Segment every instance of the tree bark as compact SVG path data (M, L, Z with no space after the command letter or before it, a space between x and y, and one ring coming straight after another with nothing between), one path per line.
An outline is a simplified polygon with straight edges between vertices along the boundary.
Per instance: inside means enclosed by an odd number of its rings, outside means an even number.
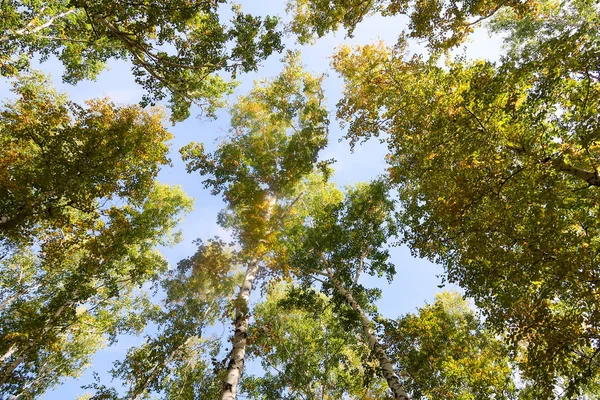
M0 311L1 311L10 306L12 302L13 302L20 297L29 292L30 293L36 290L40 287L41 287L41 283L36 285L26 290L22 290L11 296L7 298L0 303Z
M566 173L583 180L591 186L600 186L600 178L597 173L588 171L577 167L572 166L566 163L560 158L553 162L556 169L560 172Z
M227 369L227 374L223 384L221 395L221 400L234 400L236 397L239 383L243 370L246 347L249 316L249 312L248 301L256 274L259 268L259 259L254 259L249 265L246 271L243 283L240 287L240 291L236 301L236 307L234 323L235 329L232 342L233 346L229 356L229 363Z
M0 363L2 363L7 359L13 355L18 349L17 345L16 344L12 344L10 348L8 350L4 355L0 357Z
M332 272L328 269L328 275L331 282L339 293L343 295L347 302L353 309L359 313L363 330L368 340L369 347L374 353L378 360L384 377L394 395L394 399L405 400L411 399L404 389L397 374L395 372L393 366L386 353L384 348L379 342L378 338L374 334L371 321L364 312L362 308L353 297L351 293L344 288L338 280L334 277Z
M40 334L31 340L29 344L23 349L19 349L19 347L13 344L7 353L2 356L2 360L4 360L16 353L20 352L21 354L8 368L0 380L0 384L4 384L16 368L26 361L26 353L37 345L40 340L44 338L47 333L54 327L52 326L46 326ZM53 316L46 321L46 325L49 325L57 319L64 311L68 307L74 303L69 302L60 306Z
M240 379L243 371L246 347L249 318L249 307L248 302L253 285L254 280L260 267L261 256L255 254L256 258L252 259L249 264L246 271L243 283L241 284L239 293L236 302L234 322L235 329L232 341L232 349L229 355L229 361L227 369L227 374L224 380L221 395L221 400L234 400L236 397ZM277 197L273 196L268 199L268 207L265 216L265 222L270 223L273 208L277 201ZM269 228L265 234L263 239L269 236L273 228ZM292 202L292 206L302 194L301 194Z
M8 367L6 371L4 371L4 373L0 381L0 384L5 384L15 369L25 360L25 356L23 355L22 355L11 363Z

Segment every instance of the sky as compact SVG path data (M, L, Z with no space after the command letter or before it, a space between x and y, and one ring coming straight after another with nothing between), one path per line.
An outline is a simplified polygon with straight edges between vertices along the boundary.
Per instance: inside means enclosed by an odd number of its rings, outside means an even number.
M315 74L326 74L324 85L331 120L329 145L321 154L320 159L335 159L333 181L342 187L371 179L385 171L384 156L386 152L385 146L374 140L358 146L351 153L348 141L339 139L345 134L334 117L335 105L341 96L342 82L330 68L329 61L336 48L343 44L365 44L380 40L393 44L406 26L406 18L372 16L363 21L355 30L353 38L346 38L343 32L328 35L309 46L298 46L291 37L285 40L287 49L300 49L306 70ZM198 174L188 175L177 151L191 141L204 142L207 150L211 152L228 133L230 119L224 109L213 122L193 117L169 129L175 136L171 143L172 167L164 168L159 175L159 182L182 186L186 193L195 199L195 210L186 216L178 227L183 233L183 241L171 248L161 249L172 267L181 259L191 256L197 250L192 241L198 238L207 239L217 235L226 239L230 235L216 224L217 213L225 206L220 197L211 195L201 184L202 178ZM391 285L384 279L363 277L362 283L369 287L380 287L383 295L377 306L384 317L395 318L433 301L436 292L440 291L442 268L425 260L412 257L408 248L403 246L391 249L392 261L396 266L397 273ZM62 66L55 60L50 60L38 67L50 74L59 89L69 93L72 99L78 102L97 97L109 97L117 104L137 103L144 92L134 83L128 63L121 61L109 61L107 70L94 82L81 82L75 87L60 82ZM92 371L105 376L113 361L122 358L128 348L140 339L123 336L116 345L102 350L94 357L92 366L78 379L69 379L62 385L45 393L44 400L72 399L86 392L81 386L92 382ZM501 37L489 38L485 31L479 29L473 36L473 42L467 46L466 53L469 58L496 59L500 53ZM281 68L280 55L273 55L263 63L256 73L240 75L241 83L232 99L248 91L255 80L276 76ZM241 1L242 10L259 15L279 15L285 20L285 1ZM0 98L5 99L11 96L7 82L0 80ZM424 51L421 45L412 42L410 49L414 52ZM255 302L260 298L256 290L250 299ZM447 285L451 289L457 288Z

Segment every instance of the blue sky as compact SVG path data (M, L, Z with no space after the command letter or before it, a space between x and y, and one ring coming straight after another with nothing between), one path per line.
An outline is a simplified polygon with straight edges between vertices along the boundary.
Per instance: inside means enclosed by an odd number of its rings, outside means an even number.
M315 74L327 73L324 86L332 121L330 129L330 144L321 155L322 159L336 158L334 181L342 186L371 179L384 171L385 147L374 140L359 146L351 154L348 142L340 139L344 134L334 117L336 103L341 95L341 81L329 67L329 58L340 44L364 44L379 40L394 43L402 29L406 27L406 19L401 17L387 18L373 16L364 21L356 30L353 39L346 38L343 32L328 35L310 46L297 46L291 38L286 39L287 47L301 49L306 69ZM202 187L200 175L187 175L177 150L191 141L204 142L208 150L214 149L220 138L228 135L229 119L226 111L222 111L214 122L193 118L170 128L175 137L172 143L171 155L173 166L162 170L159 176L161 182L182 186L185 191L195 199L195 209L179 224L185 240L172 248L164 249L164 253L171 265L194 253L195 247L191 242L197 238L206 239L216 235L227 237L227 233L215 224L217 212L224 207L221 199L212 195ZM392 285L383 279L365 277L363 283L372 287L376 286L382 289L383 295L378 305L383 316L391 318L413 311L426 302L431 302L439 290L441 267L420 259L413 258L406 247L392 249L393 261L396 265L397 273ZM60 83L61 67L56 61L51 60L39 66L43 71L51 73L56 85L62 90L69 93L74 101L81 102L90 98L106 96L121 104L134 103L140 100L143 91L134 83L127 63L111 61L108 69L94 82L83 82L74 87ZM91 382L92 371L97 371L104 376L113 361L122 357L128 347L138 340L133 338L122 338L116 346L102 350L95 357L93 366L78 380L70 379L61 386L47 393L42 399L49 400L74 398L86 392L80 386ZM501 39L488 37L484 30L474 33L474 41L466 49L468 57L495 59L500 52ZM247 91L254 80L275 76L280 70L280 56L274 55L263 63L258 72L237 77L242 81L236 92L236 96ZM267 14L284 16L285 2L261 2L241 1L243 10L261 15ZM7 82L0 82L0 94L3 99L9 96ZM410 48L414 52L423 51L417 43ZM256 291L251 300L259 300Z

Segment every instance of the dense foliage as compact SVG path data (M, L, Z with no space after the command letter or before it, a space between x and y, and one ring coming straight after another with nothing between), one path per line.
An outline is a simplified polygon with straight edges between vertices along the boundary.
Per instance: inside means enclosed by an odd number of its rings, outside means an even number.
M502 13L494 23L495 30L507 30L509 51L498 64L482 61L449 60L443 68L434 60L407 56L404 46L369 45L354 50L342 49L333 62L346 81L345 96L339 104L338 116L350 124L348 136L354 141L386 133L389 150L390 180L397 185L403 208L399 222L405 238L415 253L444 264L450 281L459 283L484 311L488 322L500 332L507 330L515 352L525 351L519 366L523 374L539 383L540 397L552 396L553 386L566 378L567 393L577 392L579 384L597 381L598 327L598 218L598 105L600 94L597 35L600 20L594 3L582 1L563 8L550 3L543 5L544 20L537 17L517 19L510 12Z
M483 325L479 317L458 293L443 292L437 295L434 303L420 308L417 314L408 314L394 321L384 321L385 336L392 360L397 364L405 386L410 388L414 399L509 399L518 398L507 348L504 342Z
M68 100L66 96L57 92L43 75L36 73L22 78L15 83L14 88L17 99L4 105L1 111L0 130L0 150L2 167L0 171L0 227L3 237L15 242L31 243L38 234L44 234L44 230L75 225L74 212L96 214L100 202L113 201L117 198L125 198L138 205L147 196L160 167L169 163L167 142L172 135L163 128L164 113L159 109L144 111L135 106L117 107L107 99L89 100L84 107Z
M129 1L125 0L64 0L48 2L40 1L4 0L0 8L0 74L10 76L26 68L34 57L44 60L55 55L65 66L64 81L74 84L84 79L95 79L110 59L124 59L130 61L135 79L146 91L141 105L153 104L168 97L172 110L172 120L178 121L188 118L192 103L204 107L207 114L212 115L221 102L222 95L232 90L232 83L225 81L215 72L226 71L234 74L256 69L259 61L276 51L282 51L280 34L276 29L278 21L273 17L259 18L242 12L239 7L233 6L231 26L224 25L218 17L225 0L172 0L167 2L158 0Z
M425 41L432 50L437 51L450 49L464 42L477 26L483 21L493 16L501 9L512 9L519 17L536 11L538 3L530 0L486 1L475 0L466 2L453 0L445 1L441 0L427 1L386 0L290 0L287 6L293 17L290 29L297 35L300 42L305 43L342 27L346 29L349 36L366 17L377 13L389 17L409 16L408 30L401 35Z
M4 248L0 263L0 354L0 392L18 397L32 398L54 385L64 376L77 376L89 363L90 357L108 341L113 341L119 333L138 332L146 325L140 314L150 304L146 295L137 291L145 282L158 279L167 267L166 260L154 249L158 244L166 245L178 239L171 232L177 223L179 214L191 208L191 200L178 188L158 184L155 180L160 164L166 164L169 134L163 127L163 114L157 110L144 111L136 106L120 108L105 100L90 100L85 107L75 104L54 90L42 76L38 74L22 78L14 88L18 98L4 107L0 127L2 170L1 231Z
M246 377L244 381L244 388L252 398L309 399L328 398L374 399L383 397L385 388L380 380L374 379L374 368L362 362L368 358L368 347L363 343L354 339L361 333L355 329L348 329L340 319L336 317L328 298L310 290L306 291L298 287L278 285L272 288L265 302L255 306L255 322L249 332L251 339L249 347L250 355L260 361L266 372L263 376Z
M161 283L166 296L161 307L152 309L146 317L158 326L154 335L147 334L142 345L129 349L123 361L118 361L111 372L113 377L120 379L127 383L128 389L124 395L101 381L86 387L95 391L92 399L146 399L158 394L167 399L214 398L220 391L220 383L214 376L219 371L214 361L220 349L219 340L203 332L218 319L227 305L227 298L232 294L236 281L235 277L236 253L232 248L218 239L205 242L197 241L198 249L194 255L181 261L176 270L171 272Z

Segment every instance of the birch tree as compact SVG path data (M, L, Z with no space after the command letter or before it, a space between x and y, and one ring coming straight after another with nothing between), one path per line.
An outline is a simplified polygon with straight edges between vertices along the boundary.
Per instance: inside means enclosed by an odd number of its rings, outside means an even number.
M375 332L375 326L369 314L378 317L374 303L380 293L379 289L367 289L358 282L362 273L391 278L395 273L395 267L389 260L389 252L385 247L389 239L395 236L396 229L392 219L394 205L388 198L388 189L385 181L376 181L349 189L345 196L317 175L305 181L308 194L304 197L305 207L299 209L289 221L290 229L281 239L287 247L278 260L284 270L304 280L321 282L324 293L331 296L336 312L361 327L365 341L378 365L378 370L396 399L409 399L409 395L403 387L380 339Z
M519 367L525 376L538 382L536 398L551 398L561 395L575 397L585 385L598 382L598 319L597 304L598 204L598 110L599 92L597 53L599 15L596 5L583 0L560 5L549 2L540 3L539 13L520 18L509 12L498 14L493 28L507 33L507 52L498 64L482 61L449 60L443 68L436 61L408 55L405 46L368 45L354 50L345 47L335 57L334 66L346 80L345 94L338 108L338 116L349 125L348 137L354 142L385 133L389 149L390 179L399 190L403 209L399 223L414 253L445 265L449 280L463 286L500 335L507 331L515 352L525 351Z
M256 399L338 399L342 398L355 399L384 399L387 383L377 376L376 370L370 361L368 344L359 339L363 333L356 326L352 327L335 313L329 298L314 288L286 282L281 282L272 285L265 300L256 305L254 312L255 323L250 329L249 351L251 358L259 360L265 372L262 376L245 377L243 388L249 397Z
M377 364L369 355L369 348L357 326L334 310L332 300L314 288L297 284L282 283L272 287L266 300L255 306L256 325L251 329L252 337L249 352L259 359L266 373L244 381L244 389L253 399L386 399L387 383L377 373ZM413 399L447 398L456 399L528 399L527 390L520 381L519 390L514 379L513 360L509 355L507 344L485 327L479 316L457 292L444 292L438 294L434 303L425 305L415 312L404 315L395 320L380 318L377 322L381 339L400 378Z
M125 382L127 389L124 394L100 381L85 388L94 390L92 399L148 399L159 394L164 399L179 400L217 397L221 389L220 383L216 378L219 373L219 364L216 360L221 348L219 338L205 333L206 329L221 320L238 280L239 271L236 272L236 251L217 238L206 242L198 241L198 249L195 254L179 262L176 270L170 272L160 284L166 296L160 307L148 318L157 325L156 334L147 334L142 344L129 349L124 359L117 362L111 372L113 377Z
M323 300L311 293L311 285L316 282L327 296L335 316L346 331L353 332L360 328L362 335L344 336L347 348L363 343L368 357L361 357L363 377L368 376L369 366L375 365L373 372L386 382L393 398L453 398L476 399L499 398L511 399L519 396L512 378L514 362L509 355L508 345L483 326L478 317L458 295L440 295L434 305L422 307L417 315L407 315L395 321L387 320L377 312L374 302L379 297L380 289L370 289L361 285L361 274L384 275L391 281L396 271L386 248L397 233L393 202L389 198L387 182L377 181L349 189L344 197L332 184L323 182L313 175L296 189L308 192L285 226L289 231L280 237L286 250L278 261L303 283L302 290L290 291L293 306L303 305L308 312L321 309ZM273 331L282 332L273 326L285 324L285 316L273 317L264 329L270 339L260 342L270 361L278 362L285 372L275 369L278 385L269 386L272 378L255 382L275 398L275 393L284 394L283 387L293 389L310 399L311 392L305 390L311 381L295 386L294 368L281 361L283 348L273 354L272 346L285 346L300 339L286 332L282 344L277 344ZM290 363L304 359L301 351L296 355L288 349ZM311 324L307 321L290 326L289 333ZM334 324L325 318L316 320L331 330ZM335 388L342 391L352 386L346 381ZM311 339L306 339L306 346L311 346ZM363 389L369 389L367 380ZM275 318L283 319L276 323Z
M282 217L297 200L291 196L295 184L316 167L318 153L327 143L328 114L324 107L324 99L320 84L322 79L302 71L298 54L289 53L282 73L272 81L257 85L248 95L241 97L232 110L232 130L230 138L221 144L213 154L206 154L201 144L190 144L181 150L189 172L197 171L208 177L204 182L216 194L222 193L228 208L220 216L221 225L232 229L241 249L239 255L246 266L245 273L235 304L234 331L227 372L221 395L221 399L232 399L236 397L244 364L249 316L249 297L258 275L267 276L269 272L266 268L271 247L278 232Z
M104 100L90 101L86 107L78 106L57 93L38 75L20 81L16 88L19 98L5 107L0 124L2 198L0 202L3 220L0 230L5 243L11 244L0 261L0 392L12 396L34 398L56 384L64 377L78 376L88 364L91 355L121 332L138 332L145 324L135 309L143 314L148 300L137 292L142 284L157 279L166 267L166 262L154 247L158 245L167 245L179 239L173 230L181 214L191 208L191 201L180 189L157 184L155 178L161 164L167 163L169 133L162 127L163 115L157 110L143 111L138 107L119 108Z

